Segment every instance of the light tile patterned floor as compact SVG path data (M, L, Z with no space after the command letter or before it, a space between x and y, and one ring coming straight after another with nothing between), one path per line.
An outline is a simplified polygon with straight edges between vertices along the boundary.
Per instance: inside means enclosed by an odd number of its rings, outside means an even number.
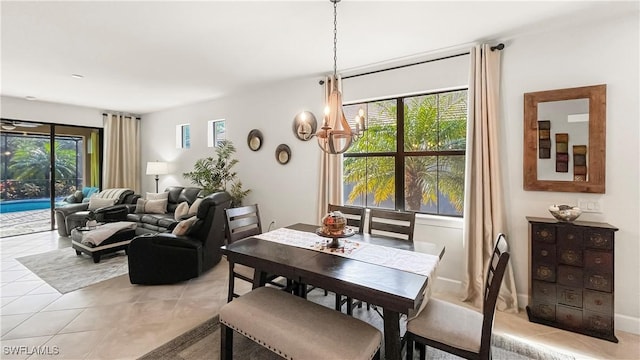
M224 261L200 278L179 284L163 286L143 286L131 285L126 275L62 295L45 283L19 263L15 258L69 246L69 239L58 237L55 231L0 239L1 264L0 277L2 348L1 359L134 359L192 328L214 315L226 301L227 266ZM509 334L539 346L551 347L560 351L576 354L580 358L615 359L640 359L640 336L618 331L617 335L621 342L617 344L528 322L523 312L517 315L500 313L496 315L495 331ZM34 347L45 353L39 356L28 354Z

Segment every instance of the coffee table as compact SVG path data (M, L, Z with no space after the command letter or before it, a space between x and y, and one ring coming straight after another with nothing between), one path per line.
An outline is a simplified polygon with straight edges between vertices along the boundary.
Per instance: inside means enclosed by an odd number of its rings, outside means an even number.
M83 240L88 233L95 230L82 227L77 227L71 231L72 247L76 252L77 256L85 253L93 258L94 263L99 263L102 255L116 252L122 250L127 251L128 246L132 239L136 236L135 229L126 229L118 231L101 242L99 246L93 246L89 244L83 243Z

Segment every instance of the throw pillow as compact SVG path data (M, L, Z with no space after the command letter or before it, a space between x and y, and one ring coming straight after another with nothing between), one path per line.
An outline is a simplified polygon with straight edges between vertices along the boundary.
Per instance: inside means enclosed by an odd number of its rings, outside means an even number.
M169 192L157 193L148 193L147 191L146 196L146 200L157 200L168 199Z
M94 196L90 198L89 203L88 210L96 210L103 207L110 206L114 205L116 200L117 199L104 199Z
M73 195L75 199L75 202L78 203L82 202L84 196L81 190L76 190Z
M174 212L174 218L176 221L180 221L182 217L188 214L189 210L189 204L186 202L181 202L176 208Z
M135 213L145 213L145 205L147 201L147 200L139 198L136 203Z
M197 198L191 206L190 206L187 214L190 215L197 215L197 212L200 205L203 200L202 198Z
M167 207L168 199L162 199L160 200L146 200L146 202L144 206L145 212L145 213L160 214L165 214L167 211Z
M190 228L194 225L198 218L195 216L193 216L188 219L179 222L174 229L173 228L172 234L177 235L185 235L189 233Z

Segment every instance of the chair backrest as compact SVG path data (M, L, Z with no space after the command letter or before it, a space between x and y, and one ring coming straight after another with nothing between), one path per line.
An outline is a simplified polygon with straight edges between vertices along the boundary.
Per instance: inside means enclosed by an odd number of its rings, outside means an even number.
M231 243L237 240L263 233L260 218L258 204L253 205L226 209L226 226L225 230L227 238L227 242Z
M209 195L203 199L197 211L196 215L198 219L189 231L189 237L202 243L203 251L203 271L210 268L219 262L222 255L220 247L225 244L225 233L224 229L225 221L224 209L228 208L231 204L232 199L229 193L225 191L221 191Z
M358 229L358 233L362 233L364 228L364 221L366 209L363 207L347 206L343 206L339 205L329 204L328 209L329 212L336 211L340 211L347 219L347 226L353 227Z
M493 252L488 267L485 284L483 307L483 322L481 343L480 354L489 354L490 350L492 329L496 304L502 282L510 255L508 251L508 246L505 234L499 233L497 237Z
M415 222L415 213L380 209L370 209L368 229L369 234L375 234L399 238L413 242L413 237Z

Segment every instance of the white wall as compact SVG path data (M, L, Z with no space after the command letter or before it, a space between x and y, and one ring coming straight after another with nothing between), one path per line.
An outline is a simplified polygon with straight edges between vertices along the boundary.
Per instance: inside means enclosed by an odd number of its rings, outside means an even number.
M14 97L2 96L0 99L0 113L2 118L10 119L14 120L31 121L93 127L99 128L103 128L103 120L102 111L98 109L92 108L38 101L31 101L24 99Z
M577 204L579 199L602 202L602 214L584 213L579 220L607 222L621 229L616 233L615 254L615 292L616 328L640 333L640 261L640 234L639 119L639 30L638 12L634 15L579 27L552 32L543 32L509 40L503 54L502 91L503 102L501 131L505 149L501 158L504 162L503 174L506 193L510 240L512 247L512 258L521 304L526 304L527 283L529 260L526 216L550 217L547 208L550 204ZM595 194L523 191L523 94L529 92L592 85L607 83L606 194Z
M315 140L304 142L295 138L292 128L294 116L302 110L308 110L317 115L322 113L323 87L318 84L320 77L293 80L263 88L249 90L240 95L230 96L221 100L206 102L142 116L142 162L157 160L171 162L172 175L160 176L160 189L173 184L189 185L189 181L181 174L191 170L197 159L215 155L214 148L207 148L207 120L226 119L226 138L231 140L237 149L235 156L239 161L235 168L244 187L252 190L244 203L259 203L262 220L266 227L274 219L278 227L297 222L315 222L320 150ZM177 149L175 145L175 125L191 123L191 149ZM253 152L247 147L247 134L256 127L263 133L263 144L260 150ZM282 143L289 145L292 152L290 163L281 166L275 159L275 148ZM151 191L155 187L153 176L144 176L142 182L144 191Z

